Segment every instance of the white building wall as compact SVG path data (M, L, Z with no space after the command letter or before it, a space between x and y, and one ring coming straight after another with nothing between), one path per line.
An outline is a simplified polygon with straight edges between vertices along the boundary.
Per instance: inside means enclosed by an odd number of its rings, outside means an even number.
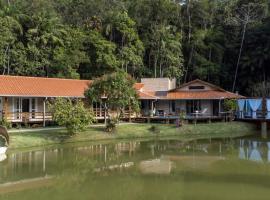
M171 90L176 88L176 79L162 78L142 78L140 82L144 84L143 90L148 91L166 91Z

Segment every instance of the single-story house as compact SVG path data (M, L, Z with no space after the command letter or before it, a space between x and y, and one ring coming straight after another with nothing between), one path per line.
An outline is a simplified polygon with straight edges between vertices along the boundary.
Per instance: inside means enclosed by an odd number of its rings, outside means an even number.
M78 99L84 99L84 91L88 88L91 81L87 80L78 80L54 78L29 77L19 76L10 76L0 75L0 120L4 117L9 121L15 123L27 122L32 123L43 122L52 120L52 116L47 107L46 101L58 97ZM218 115L223 110L222 105L222 100L230 98L244 98L241 96L224 90L219 87L200 80L195 80L177 87L175 79L163 78L145 78L134 86L138 93L139 99L141 102L141 116L177 115L182 111L188 114L192 114L197 112L208 115ZM95 103L93 107L96 118L100 119L104 117L104 110L101 104Z
M244 97L235 93L228 92L221 88L217 86L201 80L197 79L187 83L183 84L176 88L176 83L175 79L163 78L156 78L150 79L148 78L144 79L144 77L141 81L142 86L139 90L141 97L141 110L144 115L161 115L178 116L182 112L191 117L195 115L219 116L224 110L223 103L225 99L235 99L244 98Z

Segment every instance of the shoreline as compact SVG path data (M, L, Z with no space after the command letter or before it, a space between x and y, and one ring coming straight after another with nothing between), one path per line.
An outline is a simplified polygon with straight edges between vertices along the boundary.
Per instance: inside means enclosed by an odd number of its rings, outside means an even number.
M65 129L57 128L58 129L35 130L28 132L10 132L10 145L7 151L16 151L34 148L43 148L48 146L74 143L93 142L108 142L128 140L133 140L170 139L170 138L182 140L208 139L229 138L234 138L248 136L257 133L256 126L242 122L229 122L225 123L198 124L196 125L191 124L185 125L177 129L175 125L155 124L123 124L117 127L116 133L106 133L103 126L92 126L85 131L77 134L71 137L67 135ZM158 127L160 133L154 133L149 130L151 126Z

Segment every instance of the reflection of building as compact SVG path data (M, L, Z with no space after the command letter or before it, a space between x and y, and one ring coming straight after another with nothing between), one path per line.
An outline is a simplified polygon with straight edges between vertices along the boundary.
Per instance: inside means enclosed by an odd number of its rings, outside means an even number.
M147 174L170 174L172 167L172 162L170 160L166 159L152 159L154 160L149 160L141 161L139 164L139 168L142 173Z
M255 141L241 140L240 139L239 152L239 159L243 159L258 162L263 162L265 161L270 162L270 144L269 142L267 143ZM267 148L267 157L263 150L265 148Z

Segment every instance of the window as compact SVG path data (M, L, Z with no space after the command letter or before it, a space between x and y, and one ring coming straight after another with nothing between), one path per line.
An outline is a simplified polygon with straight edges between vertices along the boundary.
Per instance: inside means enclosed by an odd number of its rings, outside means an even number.
M189 90L201 90L205 89L205 86L201 86L199 85L197 86L189 86Z
M22 115L21 116L22 108L22 103L21 98L14 98L13 101L13 105L14 119L21 119Z

